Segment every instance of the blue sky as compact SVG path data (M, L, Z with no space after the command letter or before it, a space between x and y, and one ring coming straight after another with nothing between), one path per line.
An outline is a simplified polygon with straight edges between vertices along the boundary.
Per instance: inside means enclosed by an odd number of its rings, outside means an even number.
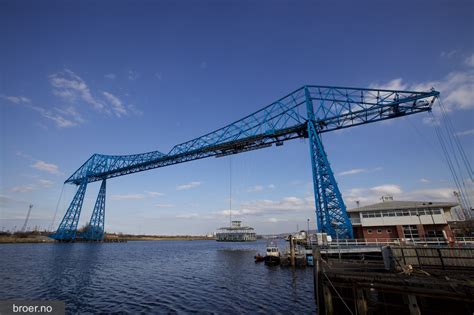
M425 90L433 87L439 90L468 156L474 156L474 3L470 1L337 1L331 4L313 1L185 1L1 1L0 6L0 193L0 228L9 229L21 226L30 203L34 204L30 225L50 227L64 180L94 153L129 154L158 150L166 153L175 145L221 127L259 109L304 84ZM347 206L353 208L357 199L363 205L375 202L384 194L393 194L396 199L452 200L453 184L428 115L421 114L384 123L372 124L324 135L325 147ZM106 230L118 232L166 234L204 234L226 224L229 205L229 161L229 157L196 161L109 180L107 190ZM308 141L295 140L283 146L232 156L233 213L260 233L278 233L306 227L307 217L314 228L314 215ZM100 183L88 185L80 225L89 219ZM65 185L55 223L57 226L74 194L75 186Z

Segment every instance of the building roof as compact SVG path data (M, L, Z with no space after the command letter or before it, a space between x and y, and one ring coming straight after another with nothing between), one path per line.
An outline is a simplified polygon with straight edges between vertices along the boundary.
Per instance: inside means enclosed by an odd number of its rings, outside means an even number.
M350 209L346 210L349 212L374 211L387 210L412 209L421 208L419 209L426 208L445 208L449 207L449 208L457 206L459 204L452 202L439 202L417 201L386 201L362 207Z

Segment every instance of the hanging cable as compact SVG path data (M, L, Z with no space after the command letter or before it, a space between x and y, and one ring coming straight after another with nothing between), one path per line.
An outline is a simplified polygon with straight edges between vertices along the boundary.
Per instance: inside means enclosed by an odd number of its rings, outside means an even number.
M465 199L465 195L460 183L457 173L455 169L450 155L448 150L440 127L440 123L438 119L434 115L431 111L430 114L433 120L433 125L439 141L446 160L447 164L452 176L457 189L459 191L462 204L461 207L464 208L468 204Z
M444 121L444 127L446 131L447 138L451 147L456 165L459 172L460 181L460 185L462 184L463 189L459 192L463 200L464 205L465 205L464 209L468 218L471 218L471 211L472 207L468 195L468 190L462 170L459 162L457 156L459 154L463 162L469 177L472 183L472 169L470 164L468 160L462 145L459 140L459 139L455 133L454 127L445 107L440 99L438 99L441 111L441 115Z
M229 211L230 225L228 226L232 227L232 188L232 155L229 155L229 194Z
M470 178L472 182L474 182L473 177L474 173L463 147L459 139L459 137L455 132L454 127L451 120L447 114L447 111L441 100L438 98L439 103L444 117L447 122L447 126L451 129L451 132L462 159L468 172Z
M66 184L63 184L59 198L57 204L53 218L51 224L49 228L49 231L53 231L53 229L55 221L59 207L60 203L63 193L65 185Z

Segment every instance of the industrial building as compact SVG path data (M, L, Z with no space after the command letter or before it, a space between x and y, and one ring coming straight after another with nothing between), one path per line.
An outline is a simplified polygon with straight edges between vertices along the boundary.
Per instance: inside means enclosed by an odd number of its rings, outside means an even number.
M391 197L386 196L382 198L382 202L348 210L353 227L355 238L369 241L373 241L387 239L398 239L405 241L436 238L451 241L453 238L453 234L448 223L451 219L451 208L458 205L452 202L405 201L396 201Z

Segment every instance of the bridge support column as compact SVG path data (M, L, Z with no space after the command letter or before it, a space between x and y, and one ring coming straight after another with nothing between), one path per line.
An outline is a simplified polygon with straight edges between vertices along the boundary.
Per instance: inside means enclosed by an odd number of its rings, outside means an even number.
M90 241L103 241L104 235L105 211L106 184L105 178L102 182L95 205L93 210L88 228L85 234L84 233L84 238Z
M79 186L76 193L65 214L55 234L54 233L51 237L59 241L63 241L70 242L75 240L77 231L77 227L79 220L88 181L86 177Z
M346 208L332 171L319 134L316 127L314 111L311 97L307 88L305 88L307 110L308 120L307 125L310 148L311 163L312 163L313 182L316 210L316 219L318 232L326 233L334 238L353 238L352 226L347 213Z

